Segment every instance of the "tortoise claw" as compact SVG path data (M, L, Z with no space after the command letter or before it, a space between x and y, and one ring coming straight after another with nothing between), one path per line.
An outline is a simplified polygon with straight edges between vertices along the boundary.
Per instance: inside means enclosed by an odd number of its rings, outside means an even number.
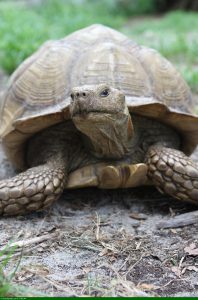
M147 165L146 165L142 163L138 163L140 164L122 165L108 166L104 168L99 176L99 187L102 188L110 189L119 188L125 188L136 187L142 185L148 184L147 171Z

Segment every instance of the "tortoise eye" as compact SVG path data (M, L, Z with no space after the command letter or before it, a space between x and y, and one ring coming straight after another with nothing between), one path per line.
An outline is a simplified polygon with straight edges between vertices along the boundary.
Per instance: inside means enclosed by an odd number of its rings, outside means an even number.
M109 89L104 89L106 90L103 90L100 94L101 97L107 97L109 94Z

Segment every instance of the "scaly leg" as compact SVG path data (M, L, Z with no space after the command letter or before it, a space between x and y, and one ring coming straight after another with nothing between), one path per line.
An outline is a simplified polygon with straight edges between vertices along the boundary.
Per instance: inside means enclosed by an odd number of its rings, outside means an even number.
M60 197L64 188L65 183L66 179L66 172L64 168L54 162L53 164L49 163L28 169L28 170L10 179L0 181L0 215L16 215L28 213L28 212L40 210L47 207Z
M148 176L152 181L155 186L162 192L166 193L177 199L192 202L198 205L198 165L181 151L170 148L165 147L158 145L149 148L146 157L145 161L148 166Z

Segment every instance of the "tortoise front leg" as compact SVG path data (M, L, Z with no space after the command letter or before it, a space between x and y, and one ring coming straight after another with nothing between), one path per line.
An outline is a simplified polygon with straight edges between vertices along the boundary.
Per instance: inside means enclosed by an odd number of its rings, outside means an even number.
M40 210L47 207L60 197L64 188L65 183L66 179L66 172L64 168L59 165L56 166L56 163L49 163L31 168L24 172L10 179L0 181L0 215L16 215L28 213L28 212Z
M177 199L192 202L198 205L198 165L181 151L165 147L158 145L149 148L147 153L145 162L147 163L148 167L148 176L152 181L155 186L162 192L166 193Z

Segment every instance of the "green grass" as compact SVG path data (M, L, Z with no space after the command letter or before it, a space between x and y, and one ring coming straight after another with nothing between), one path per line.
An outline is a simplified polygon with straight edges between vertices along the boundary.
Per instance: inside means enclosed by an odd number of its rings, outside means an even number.
M8 274L5 270L11 259L16 247L9 247L9 245L8 243L2 251L1 249L0 256L1 261L0 264L0 297L12 297L23 296L25 295L24 292L25 289L23 287L19 286L13 284L12 281L18 269L20 261L20 259L19 258L18 262L12 271Z
M151 18L143 18L139 20L133 20L126 25L123 29L124 34L125 33L139 43L158 50L163 55L171 61L183 75L186 80L194 92L198 92L198 29L198 13L189 13L178 11L176 12L172 12L160 18L159 17Z
M17 1L5 1L0 1L0 65L10 74L28 56L32 53L45 41L49 39L58 39L76 30L95 23L100 23L110 26L123 32L139 43L156 49L171 61L180 71L194 92L198 92L198 57L197 53L198 45L198 13L180 12L172 12L162 17L132 17L136 13L141 13L140 6L132 5L132 1L126 0L86 0L82 1L78 0L47 0L43 1L43 5L31 7L27 5L17 5ZM153 7L153 1L140 0L144 12L152 11ZM131 17L126 13L130 1L130 9ZM143 7L143 2L148 4Z
M13 254L16 250L16 246L11 246L10 248L10 243L8 243L3 250L0 251L0 298L19 297L37 297L35 296L41 297L43 296L48 297L42 293L26 287L24 286L13 283L13 280L17 271L18 271L22 256L22 252L14 268L9 272L7 270L10 263L13 258Z
M113 16L100 1L89 1L85 4L79 1L65 0L47 0L40 6L31 8L27 6L19 5L15 2L3 1L0 5L0 63L7 72L11 73L21 62L41 45L45 41L49 39L57 39L63 37L71 32L94 23L103 23L103 24L118 28L124 24L124 17L119 15L115 19Z

